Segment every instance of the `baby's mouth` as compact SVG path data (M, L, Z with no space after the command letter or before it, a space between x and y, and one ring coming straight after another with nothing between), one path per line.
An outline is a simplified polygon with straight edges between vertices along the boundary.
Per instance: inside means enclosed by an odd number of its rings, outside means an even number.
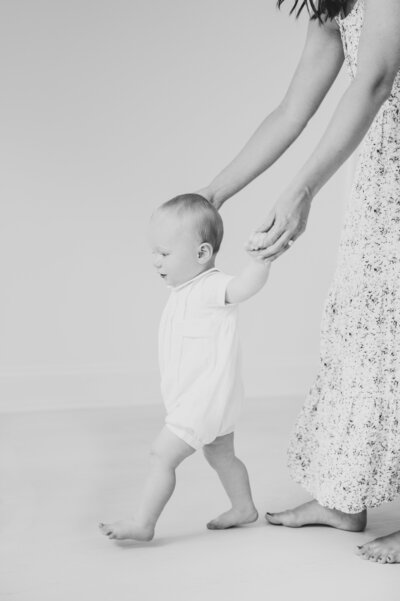
M163 274L161 273L159 274L161 278L165 278L166 276L166 274Z

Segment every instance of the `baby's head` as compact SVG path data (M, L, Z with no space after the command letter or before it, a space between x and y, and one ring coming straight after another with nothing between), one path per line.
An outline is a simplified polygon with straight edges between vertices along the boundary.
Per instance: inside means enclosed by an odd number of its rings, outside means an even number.
M162 278L171 286L178 286L195 277L213 266L223 237L223 224L220 214L205 198L197 194L183 194L163 203L152 215L150 226L150 237L155 267Z

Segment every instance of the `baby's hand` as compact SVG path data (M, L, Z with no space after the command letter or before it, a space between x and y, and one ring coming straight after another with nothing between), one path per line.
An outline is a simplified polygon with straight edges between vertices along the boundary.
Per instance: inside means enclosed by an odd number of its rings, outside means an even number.
M250 235L248 242L244 245L247 252L253 260L255 260L263 262L263 259L259 255L259 251L264 248L264 242L266 234L261 232L255 232Z
M248 241L245 246L246 250L251 253L252 252L256 252L265 248L265 242L267 238L267 234L263 232L253 232L250 236Z

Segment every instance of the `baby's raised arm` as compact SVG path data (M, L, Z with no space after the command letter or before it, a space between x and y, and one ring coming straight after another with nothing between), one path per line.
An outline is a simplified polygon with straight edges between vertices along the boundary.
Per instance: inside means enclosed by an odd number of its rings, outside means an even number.
M242 272L233 278L228 284L226 291L226 303L239 303L246 300L259 292L266 282L270 271L271 261L264 261L251 256L248 263Z

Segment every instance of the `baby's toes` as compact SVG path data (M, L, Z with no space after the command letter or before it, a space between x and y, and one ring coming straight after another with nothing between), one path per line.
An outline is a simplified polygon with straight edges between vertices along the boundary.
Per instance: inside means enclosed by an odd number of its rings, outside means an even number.
M100 522L99 524L99 528L101 532L105 535L110 536L108 535L112 534L112 530L110 526L110 525L103 523Z

